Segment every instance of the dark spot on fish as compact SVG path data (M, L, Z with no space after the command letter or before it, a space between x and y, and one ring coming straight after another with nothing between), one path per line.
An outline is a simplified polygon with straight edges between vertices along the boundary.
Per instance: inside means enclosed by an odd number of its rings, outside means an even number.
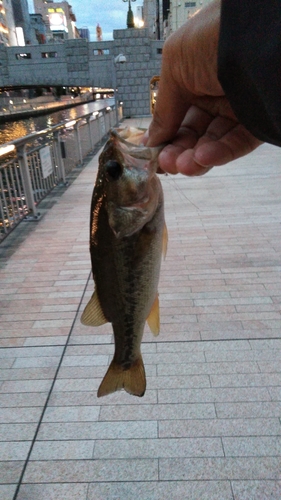
M129 361L130 362L126 362L122 364L122 366L123 370L127 370L131 367L132 363Z
M132 284L131 284L127 287L126 292L129 294L133 294L134 290L135 290L135 286L133 282Z
M105 168L106 174L110 181L111 180L117 180L121 177L122 173L122 166L117 161L113 160L109 160L105 165Z

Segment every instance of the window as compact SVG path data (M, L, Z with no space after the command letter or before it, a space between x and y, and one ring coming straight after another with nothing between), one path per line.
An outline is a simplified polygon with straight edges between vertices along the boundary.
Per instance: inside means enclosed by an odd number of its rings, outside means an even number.
M98 55L109 55L110 53L109 49L94 49L94 51L93 51L95 56Z
M57 52L43 52L42 54L41 52L41 57L44 58L56 58L57 56Z
M31 53L23 53L21 54L15 54L17 60L27 59L31 59L32 57Z

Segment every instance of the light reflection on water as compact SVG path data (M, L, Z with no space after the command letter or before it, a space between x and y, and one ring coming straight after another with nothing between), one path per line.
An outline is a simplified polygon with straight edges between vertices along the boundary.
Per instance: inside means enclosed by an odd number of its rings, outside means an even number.
M96 111L111 105L114 101L114 99L111 98L102 100L94 102L86 103L81 105L51 113L48 115L43 115L5 123L6 124L0 124L0 145L24 136L36 131L45 129L57 124L67 119L73 120L84 114Z

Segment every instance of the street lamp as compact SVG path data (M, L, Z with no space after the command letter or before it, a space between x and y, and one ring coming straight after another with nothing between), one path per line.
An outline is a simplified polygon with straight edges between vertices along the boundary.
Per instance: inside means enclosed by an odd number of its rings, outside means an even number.
M113 83L114 95L115 103L116 123L116 127L120 126L119 125L118 105L117 90L117 81L116 68L117 64L122 64L126 62L127 61L126 57L122 54L120 54L117 56L112 58L112 65Z
M127 27L129 28L133 28L135 27L134 22L134 16L131 7L131 1L133 2L137 0L123 0L123 2L128 2L128 6L127 21Z

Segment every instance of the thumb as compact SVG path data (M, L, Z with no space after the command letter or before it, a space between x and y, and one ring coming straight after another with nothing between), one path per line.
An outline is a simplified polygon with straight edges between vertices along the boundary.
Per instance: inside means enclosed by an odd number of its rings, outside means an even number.
M146 135L146 145L150 147L156 146L166 142L170 141L175 137L187 111L190 106L190 102L188 98L189 91L186 91L186 96L182 97L179 87L175 83L171 81L171 72L166 76L164 70L161 75L155 109L152 121Z

